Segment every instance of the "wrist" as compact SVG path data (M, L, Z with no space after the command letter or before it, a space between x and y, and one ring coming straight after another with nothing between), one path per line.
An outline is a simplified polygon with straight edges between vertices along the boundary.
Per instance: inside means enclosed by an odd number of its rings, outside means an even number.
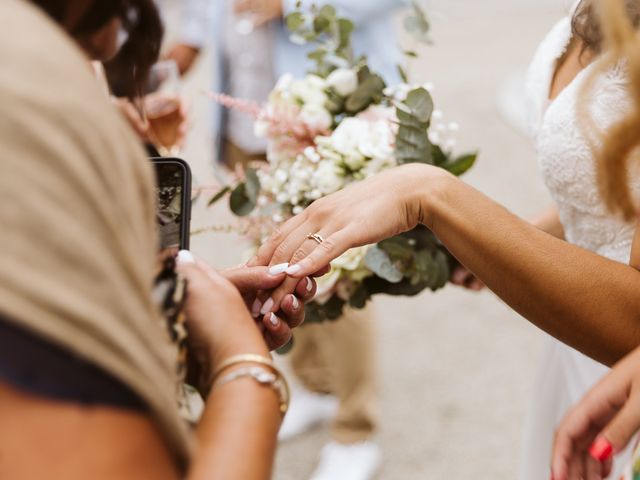
M446 205L446 197L450 188L458 180L452 174L440 168L423 164L412 164L403 167L406 171L407 184L403 186L403 200L408 217L416 225L420 224L431 228L441 206Z

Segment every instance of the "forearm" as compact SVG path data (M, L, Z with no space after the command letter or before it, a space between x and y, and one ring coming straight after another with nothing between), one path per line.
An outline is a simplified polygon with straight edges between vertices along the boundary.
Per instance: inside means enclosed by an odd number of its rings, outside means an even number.
M423 181L419 201L424 221L455 256L504 301L530 321L555 337L603 363L612 364L640 344L640 272L627 265L612 261L553 237L512 214L476 190L451 176L431 175Z
M530 223L539 229L559 239L564 240L565 236L564 229L560 221L557 207L551 207L528 219Z
M254 379L240 379L223 386L211 394L197 431L198 443L197 455L188 480L242 479L247 480L266 480L271 478L277 440L277 434L281 421L278 396L271 388L259 385Z

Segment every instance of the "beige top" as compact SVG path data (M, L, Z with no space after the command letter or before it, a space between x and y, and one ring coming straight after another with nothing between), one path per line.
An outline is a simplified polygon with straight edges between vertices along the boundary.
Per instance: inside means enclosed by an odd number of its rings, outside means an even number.
M156 243L152 170L138 141L100 89L86 60L68 36L26 0L1 0L0 5L0 257L0 316L31 330L89 360L133 389L147 404L182 468L188 464L190 436L176 409L176 353L152 300L151 291L155 265Z

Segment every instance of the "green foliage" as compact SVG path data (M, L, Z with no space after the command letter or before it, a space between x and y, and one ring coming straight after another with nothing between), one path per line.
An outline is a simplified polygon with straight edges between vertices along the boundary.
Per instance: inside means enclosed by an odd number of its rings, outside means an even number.
M285 355L289 353L290 353L294 346L295 342L295 338L293 336L288 343L282 347L275 351L280 355Z
M291 39L294 43L302 44L315 43L317 48L308 54L308 58L316 64L314 73L325 78L334 70L341 67L352 68L356 66L357 62L354 56L351 41L351 37L355 27L352 21L346 18L339 17L334 6L326 5L321 7L313 6L309 15L298 11L293 12L286 17L285 22L288 28L292 32Z
M403 23L405 30L421 43L428 44L432 43L429 35L431 26L427 16L424 10L416 0L412 0L410 14L405 18Z
M384 279L391 283L398 283L404 278L402 273L393 262L390 255L384 250L378 246L373 246L367 253L365 259L365 263L368 268L379 277Z
M379 75L370 73L369 69L365 67L359 71L359 87L347 99L345 105L345 111L350 115L355 115L360 112L366 110L370 105L378 103L384 98L384 90L386 86L384 81Z
M314 302L310 303L305 306L305 323L320 323L328 320L333 321L337 320L342 316L347 303L335 295L326 303L322 304Z
M247 216L253 212L257 204L257 200L260 190L260 182L256 172L254 169L248 168L245 173L246 177L245 181L236 186L231 193L230 198L230 208L233 213L238 216L241 217Z
M220 200L227 194L231 191L231 187L227 186L226 186L220 190L216 195L209 200L208 205L208 206L212 206Z
M428 131L434 107L433 101L428 91L423 87L410 91L405 101L396 105L396 110L399 126L396 141L396 158L399 164L416 163L434 164L432 156L432 145L429 139Z
M451 161L444 164L443 167L454 175L459 176L467 172L475 163L477 159L477 153L473 153L460 156Z

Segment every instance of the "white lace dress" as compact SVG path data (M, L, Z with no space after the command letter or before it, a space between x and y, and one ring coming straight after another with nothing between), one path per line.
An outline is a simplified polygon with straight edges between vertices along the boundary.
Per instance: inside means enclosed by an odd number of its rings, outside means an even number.
M556 25L541 44L530 68L527 89L532 109L532 129L543 177L558 207L567 241L619 262L629 263L634 227L609 214L597 191L594 159L576 118L576 103L589 66L551 103L548 98L557 60L565 51L572 37L570 18L565 18ZM607 372L607 368L549 336L546 341L543 358L534 389L534 397L526 424L519 480L548 480L554 429L569 408L580 400L586 392ZM615 69L599 78L591 105L592 116L600 128L605 128L624 114L628 102L624 87L624 69ZM617 475L627 458L622 457L617 464Z

